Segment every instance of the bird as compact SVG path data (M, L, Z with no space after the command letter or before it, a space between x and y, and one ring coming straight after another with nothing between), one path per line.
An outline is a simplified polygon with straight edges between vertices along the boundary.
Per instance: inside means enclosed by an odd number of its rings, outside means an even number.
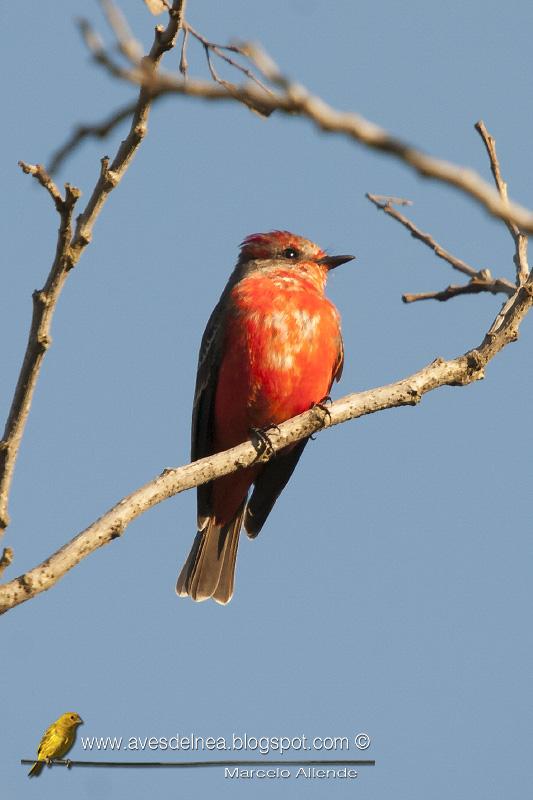
M38 776L41 772L43 767L43 763L38 763L44 761L48 763L53 759L61 759L71 748L75 740L77 727L84 722L76 712L66 712L48 727L41 739L37 753L37 761L33 765L28 774L29 777Z
M238 261L206 326L200 348L192 414L191 457L193 461L231 448L247 440L254 432L264 439L264 434L281 423L311 408L328 397L333 381L340 379L345 358L338 309L323 293L330 270L355 258L351 255L329 255L314 242L283 229L249 235L241 244ZM233 596L236 559L241 526L252 540L258 535L275 503L291 476L307 443L308 437L281 450L268 462L255 464L197 487L197 533L189 555L179 575L176 587L177 594L201 601L211 598L219 604L226 605Z

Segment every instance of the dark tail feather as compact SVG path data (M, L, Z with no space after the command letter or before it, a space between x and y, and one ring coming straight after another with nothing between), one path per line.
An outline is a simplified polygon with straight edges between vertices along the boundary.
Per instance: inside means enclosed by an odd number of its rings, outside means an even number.
M37 776L41 773L43 767L43 763L36 762L31 768L29 772L28 773L28 777L32 777Z
M229 602L233 594L236 559L240 532L244 511L244 502L232 521L222 526L216 524L214 519L210 518L204 530L198 532L188 557L182 569L177 582L176 591L179 596L189 596L196 601L202 601L212 597L217 603L224 604Z
M265 465L254 482L254 490L248 504L244 520L244 526L249 537L254 538L258 535L273 507L277 499L289 480L309 439L305 439L281 451Z
M216 589L213 595L213 599L220 604L227 604L233 595L237 552L242 524L244 508L234 524L234 529L227 538L227 543L224 552L220 576Z

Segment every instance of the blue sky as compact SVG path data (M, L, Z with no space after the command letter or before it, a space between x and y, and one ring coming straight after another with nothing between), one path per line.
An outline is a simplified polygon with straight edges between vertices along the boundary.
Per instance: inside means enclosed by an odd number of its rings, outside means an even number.
M492 362L482 383L430 393L418 407L389 411L326 431L311 445L258 540L241 542L235 597L227 608L177 599L173 586L195 531L195 495L190 491L159 506L130 526L124 537L92 555L51 590L2 617L2 782L11 797L143 798L155 789L160 796L279 797L391 798L520 797L529 781L531 623L530 460L533 321L526 318L519 339ZM365 191L411 197L411 217L443 245L473 265L513 278L513 246L507 230L470 201L447 188L420 179L391 159L315 131L306 122L274 115L266 121L237 106L167 98L154 109L147 140L96 224L94 238L63 292L17 467L6 543L16 551L9 579L34 566L126 494L164 469L188 461L190 410L200 335L236 258L238 243L250 232L282 227L307 236L334 252L354 252L358 259L333 274L328 293L341 310L347 362L336 397L401 378L439 356L453 357L480 342L502 302L492 295L404 306L401 292L438 290L460 277L367 203ZM435 155L472 166L488 177L486 153L472 125L482 117L495 138L511 196L532 207L530 36L533 12L527 2L480 3L274 1L268 4L188 0L188 19L202 33L222 43L232 38L261 40L286 72L337 108L356 111ZM52 259L57 222L49 197L17 168L17 161L44 162L76 123L99 120L135 94L90 64L73 22L83 14L104 30L97 4L73 2L2 6L5 123L1 136L3 274L0 321L1 413L7 413L26 340L33 290L43 284ZM375 768L363 768L356 780L230 780L220 771L47 770L38 781L28 781L19 759L32 756L44 727L71 708L85 719L82 736L167 737L192 733L202 736L370 736ZM58 179L79 185L87 198L103 155L114 153L125 128L106 141L86 143L65 165ZM139 0L127 10L131 25L146 46L151 41L153 21ZM122 758L188 758L190 753L121 753ZM190 49L191 74L205 74L202 51ZM71 757L88 757L78 740Z

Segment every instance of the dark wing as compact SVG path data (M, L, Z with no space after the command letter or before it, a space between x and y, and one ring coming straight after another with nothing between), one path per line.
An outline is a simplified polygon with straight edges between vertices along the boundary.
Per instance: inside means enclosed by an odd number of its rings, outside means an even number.
M214 438L214 403L223 346L227 303L227 290L225 290L211 315L203 335L200 349L193 406L191 436L191 461L212 455ZM203 530L211 513L211 483L197 487L198 529Z
M344 363L344 349L342 335L339 329L338 352L337 359L332 372L332 376L330 386L330 390L334 380L340 381L342 374Z
M244 520L244 526L249 537L254 538L258 535L277 499L289 480L308 441L308 437L296 443L292 448L285 451L281 451L264 466L254 483L254 489L246 509Z

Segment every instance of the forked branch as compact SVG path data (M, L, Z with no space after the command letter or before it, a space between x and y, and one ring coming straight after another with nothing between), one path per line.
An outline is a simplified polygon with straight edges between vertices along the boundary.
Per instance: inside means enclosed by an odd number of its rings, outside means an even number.
M450 264L454 269L468 276L470 280L467 284L457 285L450 285L442 291L413 294L407 293L402 295L402 300L406 303L432 299L440 301L445 301L461 295L487 292L493 294L502 293L510 297L515 293L516 287L513 283L505 278L493 278L489 269L477 270L445 249L428 233L423 232L409 219L393 206L398 205L412 205L411 201L405 199L367 193L367 197L376 207L398 222L410 232L411 236L428 246L436 256Z
M513 259L515 264L516 272L516 282L518 286L526 281L529 273L529 269L527 253L528 249L528 239L526 235L520 231L517 225L511 221L506 221L506 224L515 244L515 254ZM483 121L481 119L475 126L485 145L489 158L492 173L498 190L503 201L508 202L507 184L502 178L499 161L497 156L495 139L489 133Z

